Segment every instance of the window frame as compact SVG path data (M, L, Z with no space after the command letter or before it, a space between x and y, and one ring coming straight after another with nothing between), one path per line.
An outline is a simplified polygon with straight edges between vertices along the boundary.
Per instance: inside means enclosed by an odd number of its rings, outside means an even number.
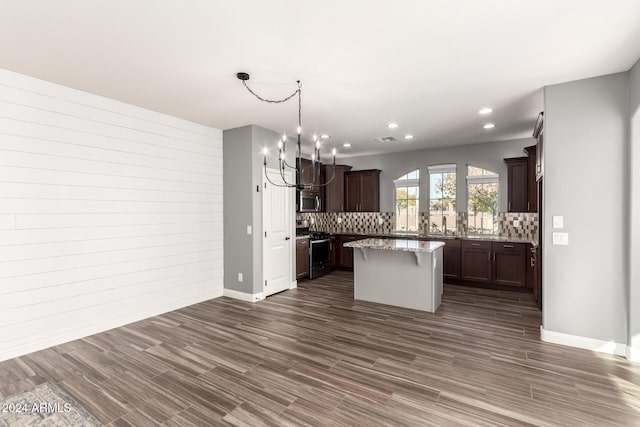
M458 203L457 168L457 164L453 164L442 164L432 165L427 167L428 177L428 186L427 209L428 220L427 233L434 233L431 229L431 217L432 213L431 206L432 199L431 198L431 184L432 175L439 174L444 174L451 173L455 175L455 194L452 198L455 202L456 210L455 208L456 220L451 224L447 222L447 229L454 231L440 230L439 233L446 233L451 232L455 233L457 230L457 211ZM445 213L444 206L442 208L439 212L444 219ZM446 198L443 197L438 200L443 200Z
M413 231L418 232L420 228L420 169L418 168L406 173L393 181L394 185L393 198L394 202L395 224L395 230L402 230L398 228L400 216L398 210L397 190L400 188L407 188L407 198L405 199L407 202L407 213L406 217L407 229L401 231ZM409 194L408 190L411 186L416 188L415 225L415 229L411 229L409 226L409 212L408 208ZM414 173L418 176L415 178L405 178Z
M493 171L480 167L469 164L467 165L466 186L466 198L467 205L466 209L467 215L467 227L471 228L470 201L470 185L496 184L496 211L493 217L492 229L490 230L482 227L480 232L478 232L477 227L473 234L486 235L498 233L498 217L500 202L500 187L499 174ZM484 174L477 174L473 175L469 174L469 169L471 167L482 170ZM488 213L488 211L480 211L483 213Z

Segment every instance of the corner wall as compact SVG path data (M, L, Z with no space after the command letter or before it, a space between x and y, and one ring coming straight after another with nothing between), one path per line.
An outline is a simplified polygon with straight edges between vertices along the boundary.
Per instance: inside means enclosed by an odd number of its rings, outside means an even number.
M221 131L116 101L0 69L0 361L38 350L222 295L223 275L222 135Z
M629 158L630 186L629 190L630 196L630 213L629 224L630 228L628 261L629 265L629 329L628 336L629 356L632 360L640 362L640 242L640 60L632 68L629 73L630 99L630 134Z
M544 204L543 269L543 332L572 335L607 344L617 354L624 354L624 345L627 341L627 272L626 254L628 205L626 201L628 169L626 160L629 122L628 72L545 87ZM569 246L552 245L552 218L555 214L564 216L564 229L560 231L569 233Z

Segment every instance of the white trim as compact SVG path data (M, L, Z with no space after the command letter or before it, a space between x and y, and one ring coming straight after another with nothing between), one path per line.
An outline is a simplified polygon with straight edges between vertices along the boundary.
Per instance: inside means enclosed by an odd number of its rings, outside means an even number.
M88 327L70 331L64 334L49 336L45 339L28 343L0 352L0 362L54 346L103 332L135 322L176 310L195 304L223 296L223 289L217 290L180 300L176 300L164 305L157 306L152 309L137 313L134 315L114 319Z
M419 186L419 179L397 179L393 181L396 188L399 187L414 187Z
M296 289L297 287L297 280L294 280L291 284L289 289Z
M472 184L484 184L499 183L499 174L487 174L485 175L467 175L466 177L467 183Z
M455 164L441 164L437 165L427 166L428 172L429 174L436 173L456 173L457 171L457 165Z
M627 345L626 350L626 358L631 361L634 362L640 363L640 348L632 347Z
M247 293L235 290L225 288L223 294L226 297L243 301L248 302L257 302L262 300L265 298L263 292L252 294Z
M540 328L541 338L542 341L574 347L608 354L612 354L625 357L626 353L625 349L627 345L614 342L615 341L607 341L586 337L561 333L545 330L541 324Z

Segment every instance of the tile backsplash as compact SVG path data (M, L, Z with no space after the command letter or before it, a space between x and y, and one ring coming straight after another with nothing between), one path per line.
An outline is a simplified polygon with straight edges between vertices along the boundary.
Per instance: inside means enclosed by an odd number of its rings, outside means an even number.
M395 229L395 216L393 212L341 212L337 213L297 213L297 219L309 221L311 230L336 231L347 233L369 233L373 234L384 233L392 233ZM519 237L534 240L538 240L538 213L526 213L498 212L498 235L506 237ZM457 212L456 225L456 234L465 236L468 232L468 217L467 212ZM429 217L429 212L420 212L419 220L419 232L424 234L428 233Z

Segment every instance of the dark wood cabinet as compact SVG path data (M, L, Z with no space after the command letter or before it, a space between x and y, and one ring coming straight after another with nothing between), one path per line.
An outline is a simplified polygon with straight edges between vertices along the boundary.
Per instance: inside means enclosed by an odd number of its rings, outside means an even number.
M505 159L507 165L508 207L508 212L528 212L528 180L527 182L528 174L528 157L520 157Z
M337 266L338 254L339 249L338 242L338 237L334 235L333 235L331 236L330 237L330 254L329 265L333 268Z
M367 236L343 235L340 238L340 267L348 269L353 269L353 248L345 247L342 245L345 243L365 238Z
M443 249L443 275L444 279L461 279L461 245L459 240L444 240L445 245Z
M325 212L342 212L346 210L344 204L345 202L345 173L351 170L351 166L345 165L335 165L335 176L334 173L334 167L331 165L323 165L324 178L328 183L324 188Z
M528 249L527 276L528 282L526 286L532 288L534 298L537 304L538 308L542 309L542 294L541 281L540 256L539 246L530 246Z
M297 177L297 184L301 183L309 189L313 191L320 191L320 187L311 188L311 184L320 185L322 177L321 174L322 170L322 166L317 167L313 168L313 162L307 159L301 158L300 161L299 170L300 174Z
M354 212L379 212L380 187L379 182L380 170L374 169L370 170L352 171L345 172L345 183L344 187L345 195L345 211Z
M506 286L525 287L527 282L526 271L526 244L518 243L479 241L472 240L461 242L461 279L468 281Z
M526 251L525 244L517 243L512 243L492 242L492 248L493 254L492 273L493 283L500 285L524 287L526 284Z
M538 186L536 174L536 165L537 159L536 155L537 151L537 147L534 145L524 149L527 154L527 212L538 212Z
M481 241L461 241L461 279L476 282L488 283L492 281L492 246L491 242Z
M309 272L309 238L303 238L301 239L296 239L296 278L300 279L308 276Z

